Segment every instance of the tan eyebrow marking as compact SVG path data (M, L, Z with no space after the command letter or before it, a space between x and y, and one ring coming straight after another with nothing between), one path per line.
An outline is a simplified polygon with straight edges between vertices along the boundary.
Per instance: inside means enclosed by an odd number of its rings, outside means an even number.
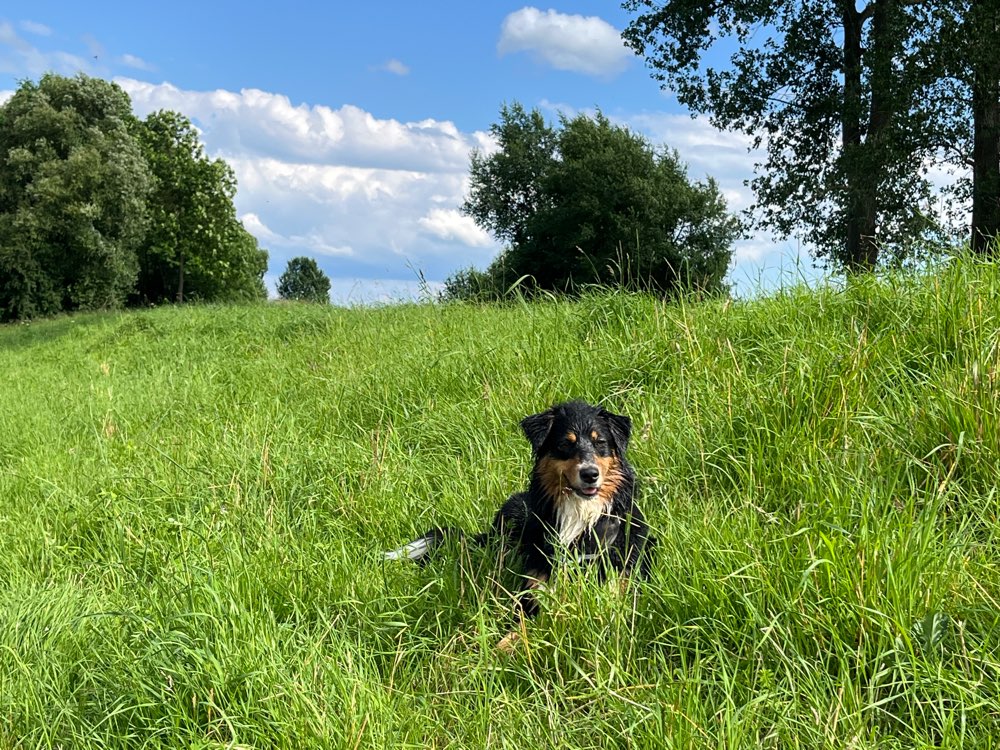
M575 432L569 431L566 436L567 438L570 442L576 442L578 438Z
M594 430L596 431L592 431L591 436L592 440L596 441L599 437L598 431Z

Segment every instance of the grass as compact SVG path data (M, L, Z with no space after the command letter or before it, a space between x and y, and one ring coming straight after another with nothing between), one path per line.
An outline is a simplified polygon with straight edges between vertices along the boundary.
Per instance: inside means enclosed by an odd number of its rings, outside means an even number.
M73 317L0 330L0 747L511 748L700 747L990 747L1000 744L1000 570L998 564L1000 269L965 259L934 275L904 275L854 282L842 290L796 288L752 302L665 305L645 297L609 295L502 308L420 305L348 310L300 306L195 307ZM509 627L509 602L482 559L463 550L426 568L382 562L381 553L440 521L480 529L509 492L526 484L529 455L516 423L523 416L569 396L596 400L633 417L636 427L630 454L643 483L642 504L660 540L652 580L623 593L567 570L511 657L493 648Z

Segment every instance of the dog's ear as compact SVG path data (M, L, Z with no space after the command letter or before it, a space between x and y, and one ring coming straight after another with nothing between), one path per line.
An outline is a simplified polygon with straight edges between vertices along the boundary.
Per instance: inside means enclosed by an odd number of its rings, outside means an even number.
M555 414L552 408L544 412L526 417L519 423L526 437L531 444L533 451L537 453L547 438L552 426Z
M623 455L626 451L630 438L632 429L632 423L630 417L614 414L602 408L598 414L607 422L618 455Z

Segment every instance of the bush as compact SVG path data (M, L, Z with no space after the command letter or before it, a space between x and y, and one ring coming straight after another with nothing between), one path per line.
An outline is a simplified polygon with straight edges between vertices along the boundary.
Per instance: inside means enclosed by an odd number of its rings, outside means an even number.
M613 286L667 295L692 290L723 292L723 279L732 255L732 244L742 231L738 222L728 211L715 181L692 182L674 151L654 148L647 140L601 115L562 118L559 130L547 126L537 111L529 113L517 104L501 109L501 120L490 129L501 147L492 155L472 154L470 195L463 206L464 212L501 241L509 243L508 249L484 272L464 270L447 280L445 297L467 299L502 297L508 285L523 280L523 289L577 293L589 286Z
M330 280L318 266L314 259L306 257L297 257L290 260L285 272L281 275L277 287L279 297L286 300L294 300L321 303L329 303Z

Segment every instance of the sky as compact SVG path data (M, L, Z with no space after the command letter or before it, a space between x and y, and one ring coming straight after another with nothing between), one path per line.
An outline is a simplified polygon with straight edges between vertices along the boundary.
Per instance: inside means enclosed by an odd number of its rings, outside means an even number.
M129 95L140 118L157 109L175 109L190 118L199 130L208 155L225 159L237 174L236 213L271 256L265 281L271 293L291 257L313 257L331 279L334 302L351 303L414 298L439 288L448 275L468 266L485 267L501 247L459 210L468 188L469 153L494 149L489 130L503 103L519 102L551 119L599 109L611 119L679 152L693 180L715 177L734 212L748 208L753 196L745 184L762 155L748 151L749 139L742 134L721 132L693 116L652 78L642 60L625 47L619 35L631 18L614 2L490 2L266 3L262 2L80 3L8 0L0 10L0 102L8 98L22 80L36 80L47 71L67 75L80 72L116 81ZM728 278L738 296L816 274L806 253L792 240L775 240L762 232L737 243Z

